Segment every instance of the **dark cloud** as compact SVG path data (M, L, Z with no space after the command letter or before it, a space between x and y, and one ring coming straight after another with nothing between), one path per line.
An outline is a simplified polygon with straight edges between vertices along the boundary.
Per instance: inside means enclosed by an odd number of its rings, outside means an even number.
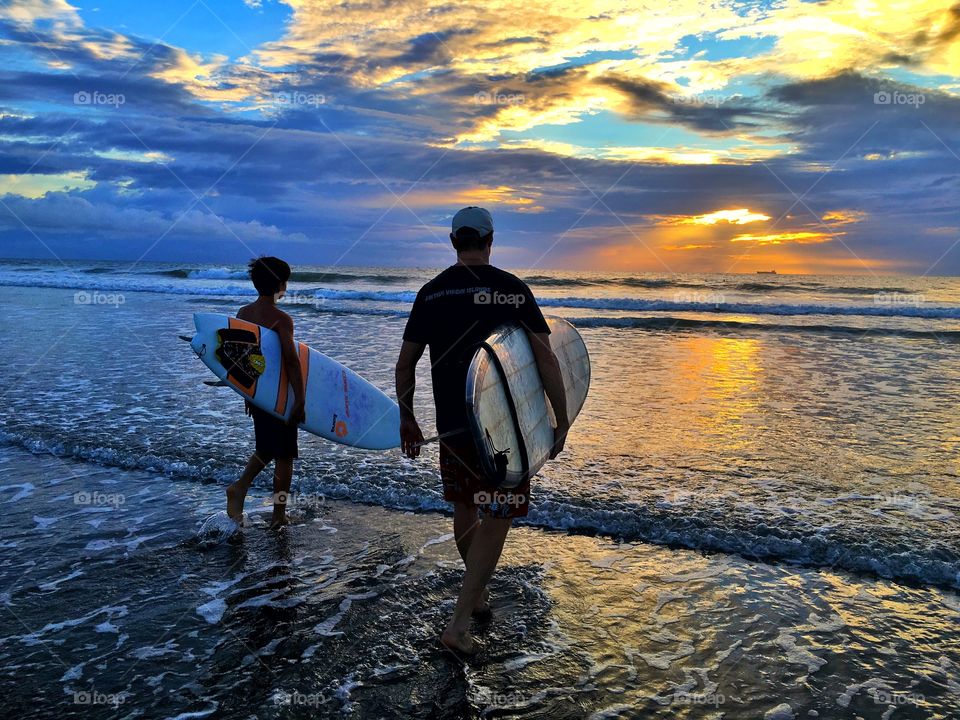
M925 30L918 31L913 39L914 46L920 48L931 47L935 48L950 45L960 34L960 2L939 13L931 15L929 22L931 26L937 26L937 31L932 33Z
M531 261L562 237L552 256L561 260L623 231L623 222L642 234L658 215L693 215L743 205L806 226L833 209L860 209L868 218L843 240L866 257L938 256L944 238L925 235L924 228L957 225L960 139L960 102L955 97L849 71L824 79L785 83L769 77L773 88L762 98L682 98L661 82L611 73L597 78L592 67L571 65L525 74L469 75L445 66L450 48L470 40L467 32L426 33L372 57L354 58L319 50L294 70L271 72L244 63L219 67L203 86L214 100L203 101L186 87L152 77L184 61L178 49L132 37L126 55L106 60L81 43L62 43L51 29L33 34L5 21L0 30L12 45L43 63L53 60L46 43L70 69L38 69L36 65L8 63L0 78L0 174L83 174L97 186L33 199L7 194L0 209L0 232L6 247L36 247L22 220L59 253L93 245L115 255L135 256L163 237L152 257L173 259L206 250L221 257L247 257L247 248L288 250L301 261L335 262L350 247L345 261L411 263L410 244L431 243L443 254L449 211L473 191L506 186L533 197L545 210L531 213L506 203L495 207L506 244L522 245ZM575 106L584 92L598 85L623 96L629 120L673 125L705 135L754 135L792 148L791 153L760 163L684 166L559 156L533 149L464 149L449 141L501 112L504 106L482 100L491 93L522 97L525 110L546 111L559 105ZM355 73L382 67L434 68L417 80L373 87L356 82ZM73 103L74 92L123 94L125 103L114 108ZM881 93L924 94L920 106L877 103L875 95ZM542 41L535 35L520 34L499 44L531 46ZM252 95L235 104L215 99L233 89ZM116 34L84 30L96 43L117 43ZM956 22L921 45L955 38ZM837 249L811 246L811 255ZM294 92L313 97L293 103Z
M769 120L771 115L768 111L760 110L747 104L743 98L736 96L732 97L683 95L671 90L665 83L647 79L626 78L615 75L607 75L596 81L614 88L625 95L630 103L632 119L650 122L667 122L710 133L730 133L758 128L763 120Z
M885 158L908 157L922 152L927 158L922 169L934 170L937 159L950 162L960 139L960 99L942 92L863 75L849 70L832 77L783 85L770 91L769 98L792 107L785 115L788 129L785 136L800 147L802 158L831 163L844 157L881 156Z

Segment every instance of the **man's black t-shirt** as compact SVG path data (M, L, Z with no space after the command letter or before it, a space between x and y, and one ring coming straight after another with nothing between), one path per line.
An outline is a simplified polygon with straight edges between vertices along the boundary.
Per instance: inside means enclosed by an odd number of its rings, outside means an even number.
M420 290L413 305L403 336L404 340L429 345L438 434L467 428L465 392L467 370L477 348L497 326L504 324L517 324L534 333L549 333L549 328L531 292L525 283L512 274L489 265L454 265L443 271Z

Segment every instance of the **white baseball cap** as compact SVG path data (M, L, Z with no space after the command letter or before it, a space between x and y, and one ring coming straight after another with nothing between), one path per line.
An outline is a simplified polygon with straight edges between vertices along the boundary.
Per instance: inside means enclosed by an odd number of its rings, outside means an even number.
M494 231L492 216L486 209L474 206L469 206L458 211L454 216L452 222L452 230L455 234L460 228L465 227L474 228L482 237Z

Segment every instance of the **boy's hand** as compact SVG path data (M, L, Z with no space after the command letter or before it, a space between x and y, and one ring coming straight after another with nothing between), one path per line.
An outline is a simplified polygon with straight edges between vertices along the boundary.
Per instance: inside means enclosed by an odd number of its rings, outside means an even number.
M298 401L294 406L291 412L290 418L287 420L287 424L295 427L305 421L305 405L303 401Z
M400 428L401 450L409 458L414 459L420 455L421 448L419 444L425 439L415 418L409 417L401 418Z

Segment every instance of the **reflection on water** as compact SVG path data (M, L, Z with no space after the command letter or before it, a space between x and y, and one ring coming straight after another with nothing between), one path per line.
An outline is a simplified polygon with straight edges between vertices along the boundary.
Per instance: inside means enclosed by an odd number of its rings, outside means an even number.
M960 380L956 345L916 338L713 330L582 328L594 365L592 389L560 461L547 464L535 482L530 522L553 528L582 528L615 536L858 571L955 586L960 568L960 499L954 437L960 436L957 396ZM0 366L0 380L8 390L0 431L14 442L107 464L168 472L178 477L225 482L235 477L251 443L251 429L238 398L228 390L205 387L208 373L176 336L190 331L191 312L229 310L223 299L137 293L117 308L74 304L72 291L0 288L5 332L12 347L44 346L50 338L60 338L48 358L25 372L14 365ZM303 434L296 481L302 490L395 508L443 510L433 445L414 463L394 452L362 453ZM404 319L334 312L292 305L299 336L389 390ZM428 364L421 363L416 406L425 430L433 425Z
M89 466L6 447L0 454L1 603L11 620L0 634L0 693L22 718L105 716L114 710L83 701L91 693L118 698L122 717L380 718L702 718L757 719L785 703L795 718L888 717L949 718L960 701L959 598L955 592L909 586L827 570L812 570L678 549L525 528L510 531L501 565L491 584L494 621L473 628L485 649L467 668L443 657L435 642L451 611L462 572L448 517L321 501L294 515L295 523L278 535L256 520L231 543L203 544L195 531L224 502L220 487L107 468L89 472ZM256 490L248 501L252 516L269 505L269 492ZM122 496L122 502L75 504L80 491L93 497Z
M750 419L758 410L759 385L762 381L761 354L761 342L755 339L743 339L689 336L680 342L676 352L681 359L677 366L677 374L670 384L677 389L676 415L667 420L676 428L689 428L688 432L681 436L682 442L698 444L697 438L722 436L731 449L738 449L751 440L756 427L751 426Z

